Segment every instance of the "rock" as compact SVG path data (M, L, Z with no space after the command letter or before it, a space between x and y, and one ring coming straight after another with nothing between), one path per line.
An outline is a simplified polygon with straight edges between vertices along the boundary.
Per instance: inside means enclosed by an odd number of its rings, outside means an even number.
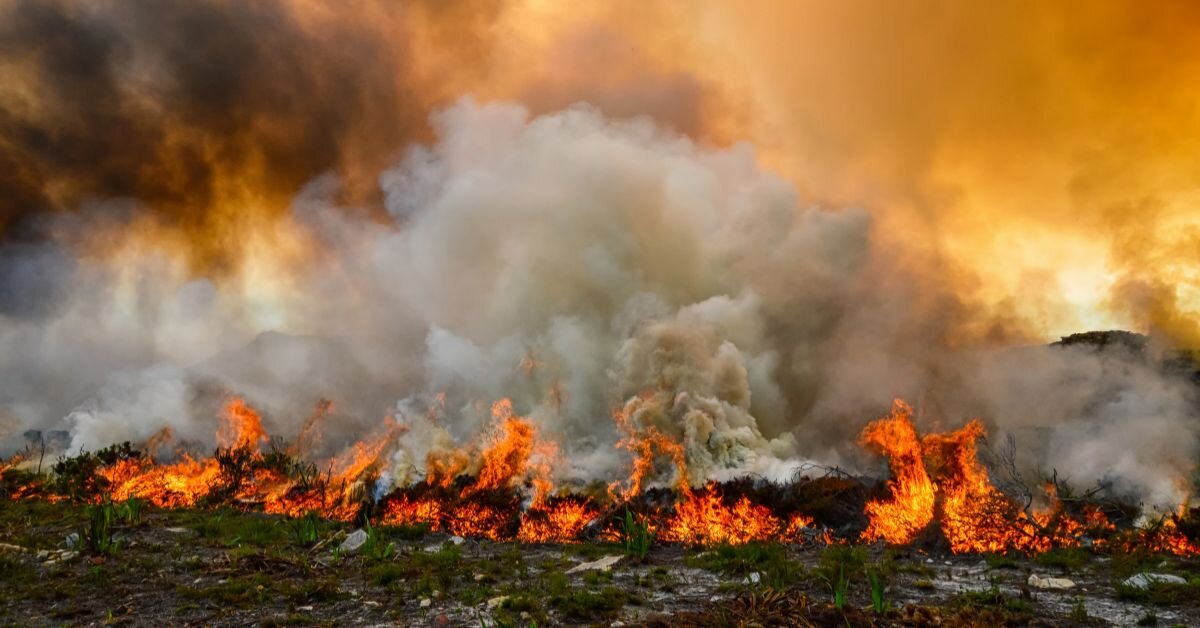
M505 595L491 598L486 603L486 607L488 610L492 610L498 607L505 601L509 599L509 596Z
M450 618L445 614L440 614L435 617L434 621L435 625L446 626L450 624Z
M421 608L429 608L432 604L432 600L429 598L424 598L420 601L419 606Z
M164 531L176 534L180 534L189 532L188 528L178 527L165 527Z
M7 543L0 543L0 551L20 553L26 552L28 550L21 546L11 544Z
M360 549L366 543L368 536L366 532L360 528L349 534L343 542L339 545L339 549L344 552L354 552Z
M1075 585L1074 581L1065 578L1047 577L1042 577L1035 574L1031 574L1027 582L1028 586L1040 589L1056 589L1060 590L1073 588Z
M296 607L296 610L301 611L309 612L313 611L314 607L310 605L305 605L307 606L300 606Z
M49 550L39 550L36 555L36 559L45 561L49 555Z
M1187 580L1178 576L1167 574L1141 573L1127 579L1122 583L1126 586L1142 589L1147 589L1152 583L1181 584L1186 584Z
M465 538L458 536L452 536L447 540L455 546L463 544L465 542Z
M77 532L72 532L65 537L64 542L64 547L68 549L76 549L79 545L80 537Z
M609 555L590 562L585 562L575 566L565 572L567 574L573 574L591 570L610 571L611 567L622 559L625 555Z
M761 580L761 576L759 572L751 572L747 577L743 579L742 584L759 584Z

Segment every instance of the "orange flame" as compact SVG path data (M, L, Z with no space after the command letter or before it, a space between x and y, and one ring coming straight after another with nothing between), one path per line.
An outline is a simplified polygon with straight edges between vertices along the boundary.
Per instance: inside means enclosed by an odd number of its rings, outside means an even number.
M258 451L259 443L268 441L267 435L262 425L260 416L240 398L234 397L229 400L223 408L220 416L221 424L216 435L218 446L225 448L242 448Z
M888 483L892 496L891 501L870 501L865 507L870 523L862 536L868 540L883 539L892 544L908 543L932 521L935 498L934 486L929 477L922 458L922 448L911 420L912 408L900 400L895 400L889 416L868 425L861 434L860 443L883 454L887 458L893 477Z
M755 504L744 496L737 500L732 507L725 505L723 500L715 485L710 485L702 491L688 492L688 498L676 505L675 514L665 524L659 534L659 539L696 545L730 544L735 545L775 538L782 528L782 522L767 507Z

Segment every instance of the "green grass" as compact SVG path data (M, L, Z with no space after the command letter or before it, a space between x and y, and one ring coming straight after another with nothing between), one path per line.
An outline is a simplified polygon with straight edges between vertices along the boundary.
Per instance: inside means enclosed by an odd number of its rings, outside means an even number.
M594 620L609 617L629 603L641 603L640 599L617 587L606 587L598 591L594 591L587 589L576 589L565 594L551 598L550 605L567 619L578 620Z
M1144 589L1127 585L1120 581L1115 585L1116 597L1120 600L1160 606L1173 606L1183 604L1200 604L1200 579L1194 579L1186 583L1153 582Z
M957 594L948 602L948 606L959 609L999 609L1017 613L1027 613L1032 611L1032 606L1025 600L1007 595L1001 592L998 587L994 586L990 589L979 591L968 591Z
M106 500L98 504L89 504L84 507L84 516L87 523L80 529L80 538L84 546L92 553L103 555L114 555L118 549L118 543L114 535L114 531L118 515L117 508L111 501Z
M289 538L289 532L280 519L252 513L243 513L227 508L222 508L215 511L188 511L184 519L197 533L200 539L225 547L237 547L243 545L258 547L276 546L286 543Z
M219 605L243 608L262 603L266 601L270 592L268 589L271 583L270 578L262 573L247 576L230 578L222 582L218 582L210 585L177 587L177 594L186 599L208 601Z
M1003 554L985 554L984 559L989 568L994 570L999 569L1019 569L1019 564L1015 557Z
M645 519L626 509L622 521L621 534L625 552L629 556L644 560L653 542L653 536Z
M1040 566L1061 569L1069 573L1081 569L1090 559L1090 554L1082 548L1059 548L1036 555L1033 560Z
M741 576L747 576L755 571L760 574L762 584L781 590L794 583L803 574L799 565L788 557L787 549L784 545L775 543L748 543L743 545L722 545L696 555L687 557L685 561L690 567L700 568L715 572Z

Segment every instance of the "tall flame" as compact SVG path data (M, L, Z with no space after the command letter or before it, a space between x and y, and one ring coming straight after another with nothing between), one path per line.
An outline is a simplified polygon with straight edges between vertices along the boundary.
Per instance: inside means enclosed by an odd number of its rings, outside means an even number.
M893 497L888 501L869 501L865 508L870 521L863 537L868 540L883 539L892 544L907 544L932 521L935 499L935 491L924 464L921 444L911 420L912 407L897 398L889 415L868 425L861 434L860 444L883 454L887 458L893 477L888 483Z

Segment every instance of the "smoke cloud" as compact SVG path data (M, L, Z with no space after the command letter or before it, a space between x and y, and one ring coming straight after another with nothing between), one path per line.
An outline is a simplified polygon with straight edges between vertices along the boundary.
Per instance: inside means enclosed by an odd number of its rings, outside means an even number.
M1147 14L1118 2L1082 19L1050 7L942 7L931 17L915 6L862 4L682 8L644 3L564 10L521 3L355 3L340 9L309 2L56 2L0 4L0 346L0 440L16 446L24 429L69 429L74 449L147 438L166 425L182 439L210 443L222 397L238 393L263 412L269 431L293 436L322 400L333 400L322 446L334 450L393 416L409 425L392 470L398 483L419 476L427 453L477 439L494 400L506 397L565 453L561 477L583 481L621 477L627 463L611 413L625 410L636 427L658 429L685 445L693 483L750 473L782 479L807 460L874 470L855 443L858 431L899 396L915 401L921 429L951 428L980 415L998 437L1015 436L1022 464L1157 504L1181 501L1197 449L1195 387L1163 371L1159 356L1196 341L1195 229L1188 209L1197 135L1185 86L1196 85L1193 48L1182 6ZM1047 338L1096 323L1149 331L1151 346L1138 355L1042 345Z

